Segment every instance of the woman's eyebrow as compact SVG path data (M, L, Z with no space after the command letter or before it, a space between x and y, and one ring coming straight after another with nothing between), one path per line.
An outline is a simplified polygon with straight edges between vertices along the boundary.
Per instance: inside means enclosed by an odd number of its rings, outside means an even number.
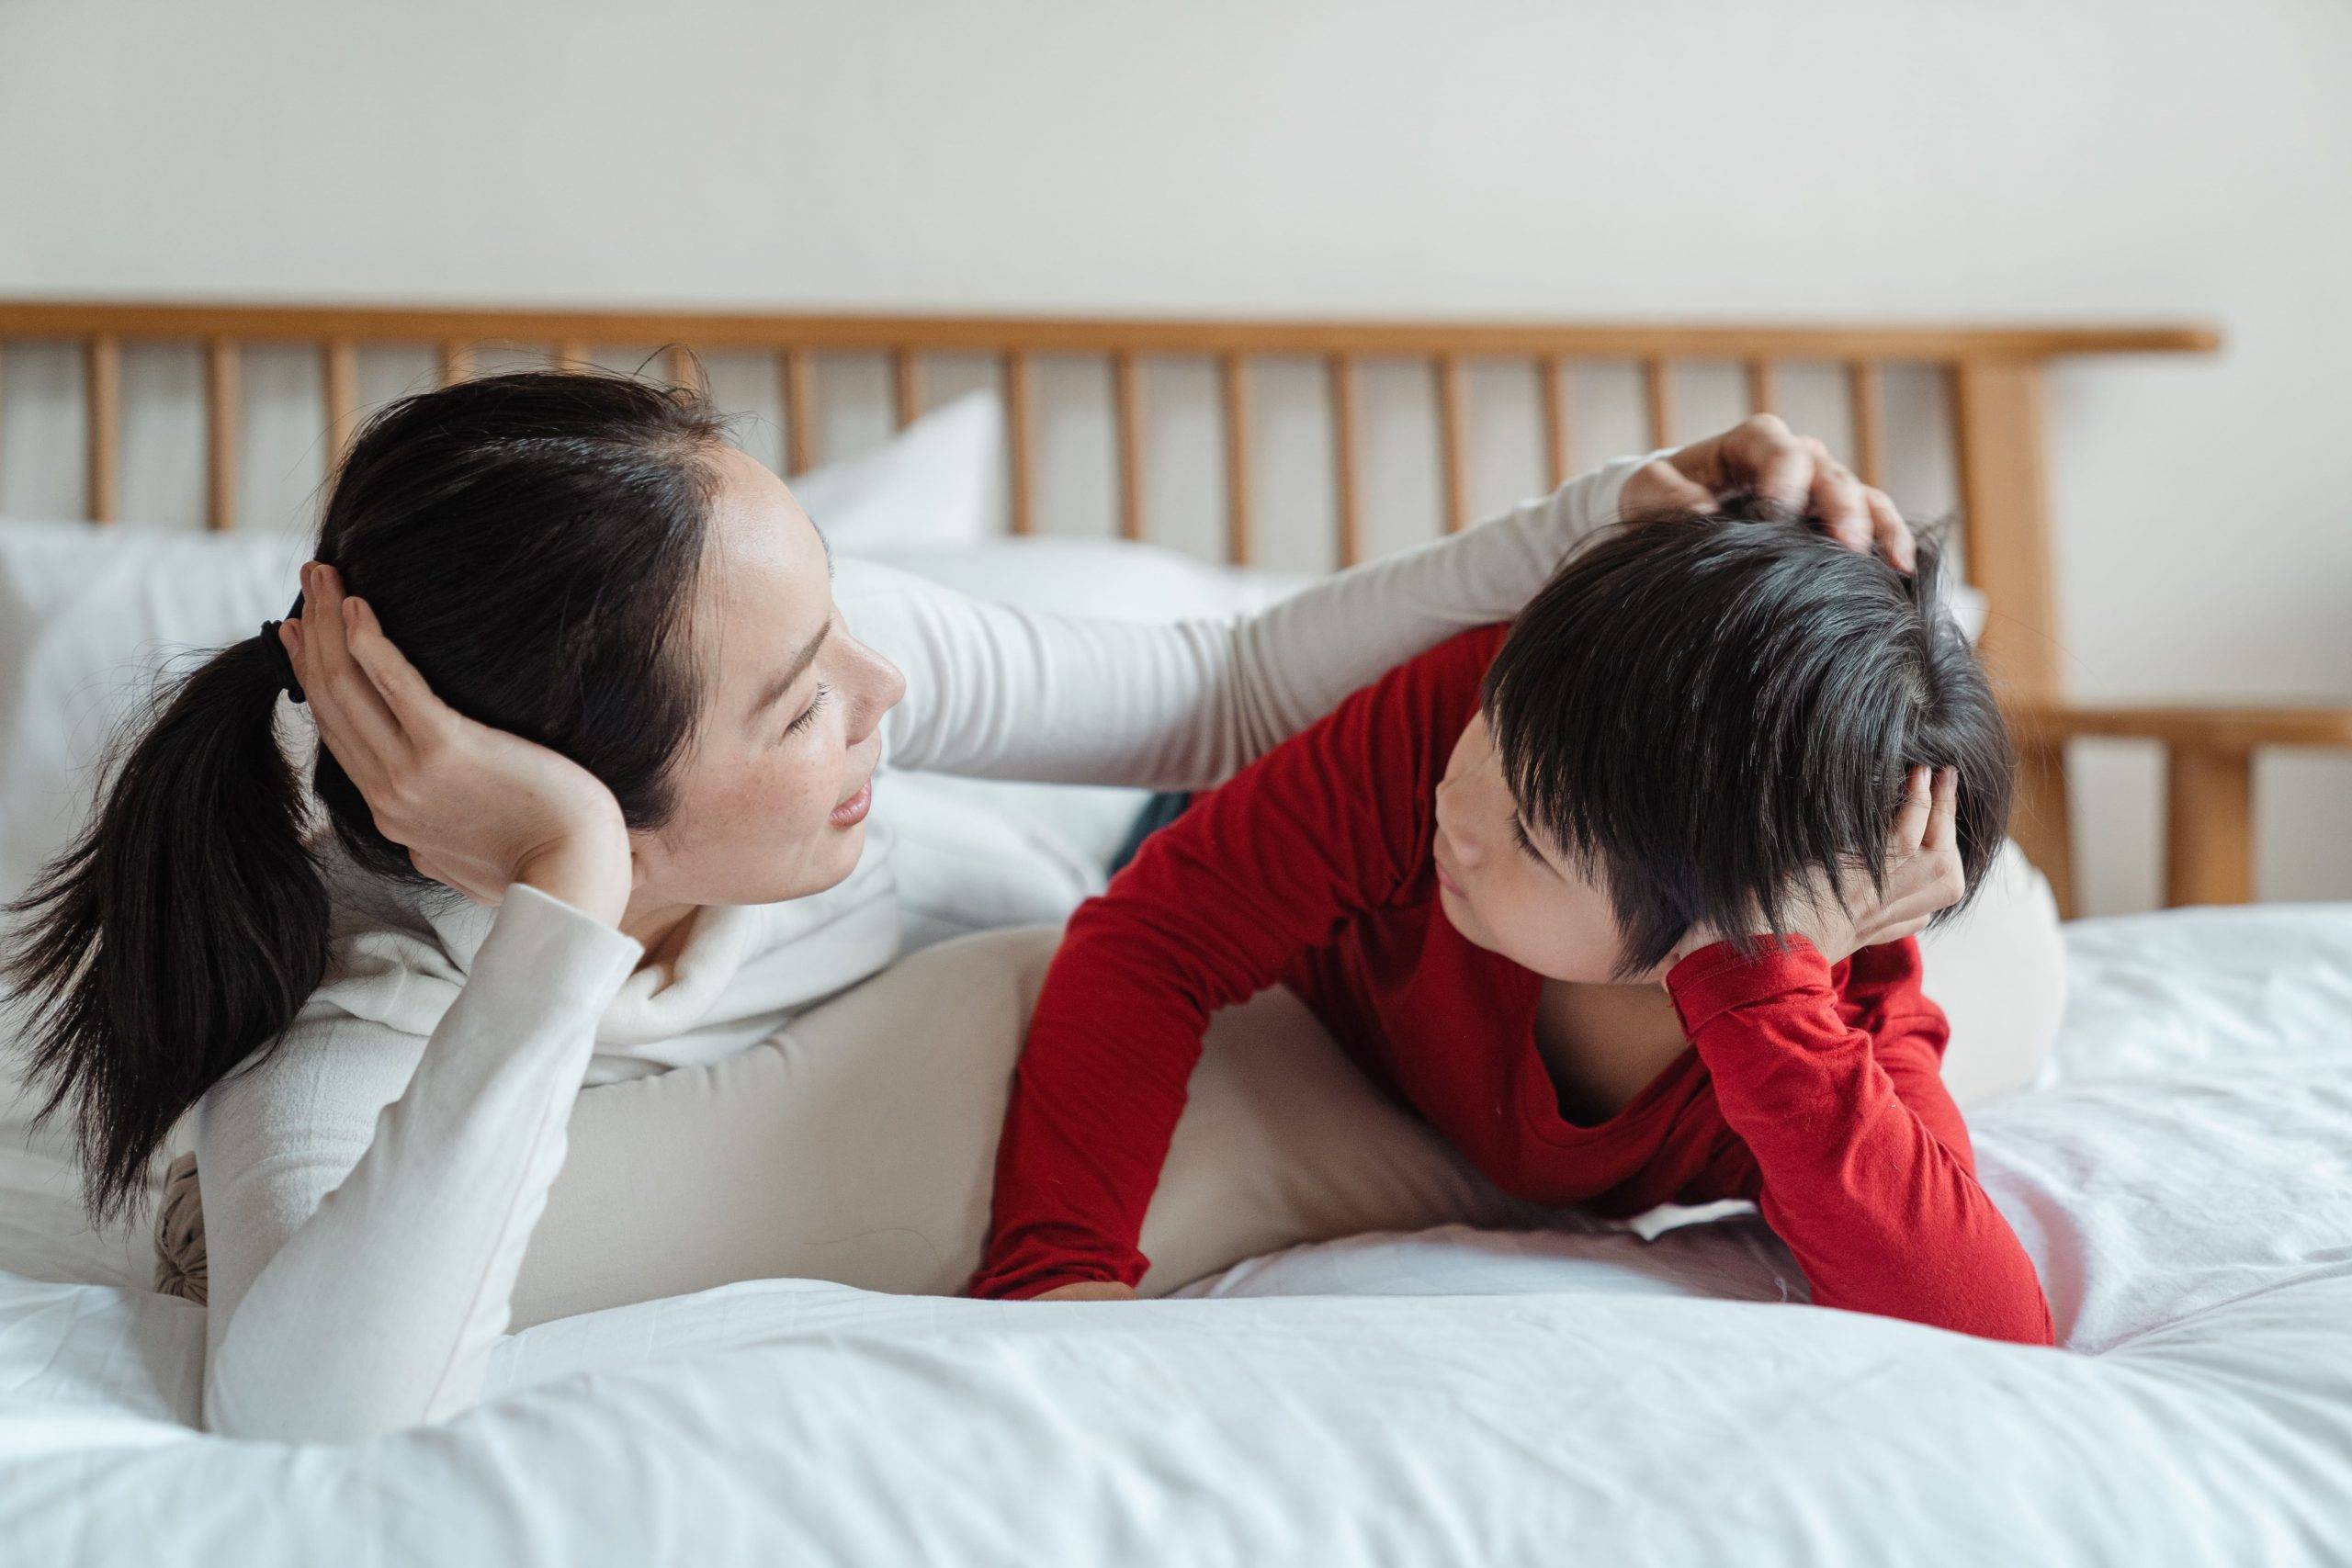
M770 682L752 705L747 716L747 721L756 719L769 706L786 693L808 668L830 633L832 620L829 617L827 622L799 651L778 676Z

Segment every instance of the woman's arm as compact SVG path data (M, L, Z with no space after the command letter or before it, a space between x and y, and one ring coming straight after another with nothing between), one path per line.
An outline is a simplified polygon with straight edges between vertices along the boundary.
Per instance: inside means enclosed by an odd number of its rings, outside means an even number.
M204 1103L196 1133L211 1280L203 1420L210 1430L240 1438L342 1441L448 1416L478 1397L492 1345L504 1330L515 1272L564 1154L565 1129L604 1010L638 961L641 945L605 922L526 884L512 886L457 998L426 1041L347 1016L299 1021L270 1058L219 1085Z
M843 561L836 589L848 628L898 663L908 676L907 696L885 720L887 753L895 766L1008 778L1194 789L1214 784L1331 710L1342 696L1456 632L1515 616L1581 538L1618 518L1621 492L1649 458L1622 458L1464 534L1333 576L1261 613L1234 619L1148 625L1029 614L963 596L863 563Z
M1674 450L1620 459L1462 535L1337 575L1261 614L1234 620L1149 626L1014 613L861 563L844 563L839 593L851 630L899 662L909 676L908 695L883 724L888 754L897 766L1006 778L1195 789L1216 784L1330 710L1343 695L1459 630L1515 616L1583 536L1626 515L1705 504L1727 491L1758 491L1815 517L1850 548L1880 550L1907 571L1914 551L1910 532L1885 494L1862 483L1817 440L1795 435L1778 417L1758 414L1720 434Z
M1815 1304L1899 1317L1988 1337L2047 1346L2054 1341L2050 1311L2030 1259L1976 1179L1964 1124L1937 1070L1947 1033L1941 1012L1919 992L1917 939L1861 950L1854 957L1857 999L1877 1033L1848 1024L1829 965L1808 940L1792 937L1784 947L1745 957L1729 942L1701 948L1670 969L1666 980L1688 1037L1706 1065L1722 1113L1753 1156L1760 1184L1752 1195L1808 1279Z
M562 1158L565 1125L604 1011L643 953L617 926L632 886L633 857L619 807L600 781L561 754L454 714L390 642L363 601L345 599L335 569L313 561L304 568L305 612L279 627L323 743L363 795L378 829L424 874L500 909L413 1066L406 1036L356 1019L334 1019L332 994L314 996L277 1054L214 1086L198 1125L198 1167L209 1227L220 1226L203 1416L218 1432L294 1440L354 1438L462 1410L478 1393L490 1346L504 1327L520 1257ZM395 985L431 985L425 975L396 973Z

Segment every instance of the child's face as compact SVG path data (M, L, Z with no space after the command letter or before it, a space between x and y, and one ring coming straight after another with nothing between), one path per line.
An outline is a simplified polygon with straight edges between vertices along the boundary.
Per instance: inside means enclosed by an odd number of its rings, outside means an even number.
M1515 829L1518 812L1482 713L1465 725L1437 790L1434 851L1442 910L1464 938L1551 979L1584 983L1640 983L1658 981L1668 964L1662 963L1647 975L1620 976L1615 971L1623 947L1607 890L1529 829L1527 848Z

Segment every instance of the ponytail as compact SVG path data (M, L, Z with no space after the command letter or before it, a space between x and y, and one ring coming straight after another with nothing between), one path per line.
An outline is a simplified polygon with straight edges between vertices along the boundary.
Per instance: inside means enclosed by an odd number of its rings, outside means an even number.
M107 768L102 804L76 840L7 910L29 918L6 952L5 976L32 1007L27 1076L44 1095L40 1120L68 1107L76 1126L87 1209L101 1220L138 1207L150 1158L178 1119L216 1082L286 1028L323 974L328 954L328 895L304 838L303 791L275 735L283 655L258 637L223 649L201 666L160 686L144 722L125 728Z
M687 630L726 423L697 392L603 375L529 372L472 378L389 403L363 425L340 465L311 552L398 630L401 648L443 701L469 717L561 752L604 781L632 827L654 830L668 819L703 688ZM88 1208L100 1219L137 1206L156 1146L208 1089L282 1033L326 972L330 899L304 833L310 797L354 869L398 887L447 894L377 829L361 792L322 748L306 794L276 739L277 694L300 695L272 627L160 688L145 716L121 731L92 823L8 911L33 917L0 955L0 976L37 1008L25 1045L45 1117L69 1107L77 1125Z

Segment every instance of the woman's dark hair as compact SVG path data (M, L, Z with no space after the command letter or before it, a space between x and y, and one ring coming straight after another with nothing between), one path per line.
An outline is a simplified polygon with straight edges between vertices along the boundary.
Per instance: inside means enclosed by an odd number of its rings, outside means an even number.
M313 558L334 565L442 698L465 715L557 750L602 779L633 829L658 827L673 807L673 771L690 742L700 678L686 622L704 547L723 423L695 393L607 375L526 373L470 379L390 404L367 423L333 481ZM208 1089L282 1032L321 979L328 958L329 896L310 844L304 791L276 736L280 654L252 637L161 683L145 714L116 737L96 810L78 838L8 909L32 917L10 942L6 976L34 1005L28 1071L46 1094L41 1116L73 1107L89 1210L99 1219L137 1205L153 1150ZM333 832L356 863L385 877L437 890L375 826L360 793L322 746L311 782Z
M1641 974L1663 960L1693 924L1736 932L1779 929L1798 880L1860 863L1883 886L1885 840L1913 766L1957 769L1956 838L1972 897L2004 836L2014 787L2014 753L1994 694L1964 637L1939 602L1946 561L1936 539L1922 540L1916 576L1838 544L1816 526L1752 498L1733 498L1713 513L1657 515L1611 528L1570 559L1518 619L1485 677L1483 705L1510 787L1525 820L1607 886L1625 950L1620 974Z

